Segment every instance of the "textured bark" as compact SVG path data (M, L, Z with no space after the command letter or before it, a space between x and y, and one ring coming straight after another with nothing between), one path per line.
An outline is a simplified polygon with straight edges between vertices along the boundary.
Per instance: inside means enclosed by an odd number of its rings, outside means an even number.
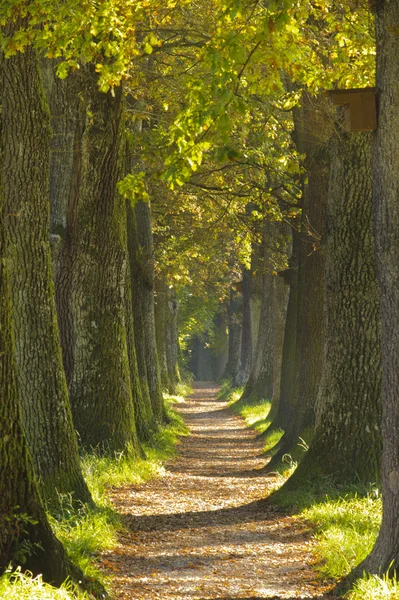
M228 359L222 379L232 379L232 381L238 372L241 349L241 341L242 337L241 333L242 327L242 298L240 293L231 288L230 293L230 298L228 312L228 328L229 342Z
M229 344L227 328L227 317L226 312L222 306L221 311L216 315L214 320L215 338L214 347L213 345L212 352L213 361L214 369L213 367L214 380L217 381L221 378L225 370L228 358L228 350Z
M128 223L130 269L131 267L134 321L137 356L140 376L147 382L151 401L152 411L156 422L160 423L164 421L166 417L165 408L163 402L161 380L156 345L154 298L154 254L150 208L149 204L139 201L130 211Z
M298 268L297 365L297 384L295 388L296 395L293 399L294 408L277 451L267 467L272 471L277 468L287 453L297 461L302 458L303 444L297 444L303 439L308 445L312 439L315 417L315 405L320 383L323 361L324 333L324 284L325 254L321 249L321 242L325 231L328 193L329 171L328 141L332 135L334 120L331 114L330 103L326 97L315 98L304 94L302 107L294 112L295 130L295 139L298 151L306 154L307 183L303 188L300 242L298 246Z
M149 440L153 432L157 430L157 425L151 400L145 358L146 354L145 347L141 342L142 336L140 330L138 339L136 332L135 319L140 317L138 309L134 305L137 300L137 291L136 287L138 283L133 277L132 272L132 266L135 260L136 252L135 237L132 233L136 227L135 214L130 202L127 202L127 221L128 243L128 267L130 279L129 289L130 289L129 309L131 317L130 321L133 328L134 350L137 363L137 370L141 391L141 396L139 404L135 407L136 425L140 439L144 441Z
M176 393L177 389L177 385L180 381L180 375L178 363L178 303L174 289L168 289L167 302L166 354L168 374L169 377L171 393Z
M126 227L126 202L116 192L116 184L123 174L123 92L119 88L114 96L98 92L95 73L88 67L79 83L85 118L78 125L71 119L71 127L75 127L75 147L72 185L69 192L65 238L60 255L57 282L57 301L64 360L75 424L83 446L88 449L96 448L101 451L138 452L126 327L126 272L127 250ZM66 175L54 175L53 182L69 179ZM68 96L74 108L70 110L76 115L76 102ZM63 207L58 218L62 218Z
M155 317L156 331L157 351L159 363L161 380L163 389L171 393L171 383L169 379L167 357L167 343L168 295L168 290L165 278L162 274L155 278Z
M90 496L80 469L76 438L69 404L67 387L63 368L52 281L51 258L49 239L49 161L50 139L49 115L35 54L31 49L2 62L1 70L2 110L2 142L3 154L2 167L3 189L6 212L8 266L13 303L13 314L17 371L22 407L23 426L45 497L50 503L58 503L58 493L73 493L75 500L89 500Z
M252 271L242 267L242 316L241 339L239 365L238 369L233 378L233 386L236 387L244 385L248 379L252 365L252 339L251 316L250 305L251 307L252 279Z
M273 276L268 273L264 273L262 280L262 297L260 318L257 339L257 346L255 352L253 366L242 396L243 398L262 399L271 399L273 394L273 316L272 306L273 286Z
M371 209L371 134L343 134L332 141L331 169L327 229L325 305L325 337L323 370L317 403L316 429L311 446L289 483L289 487L321 474L338 478L340 482L374 482L379 479L381 451L380 416L381 373L379 296L375 270Z
M28 50L24 55L6 62L0 52L1 93L0 130L0 297L0 506L0 573L11 563L16 566L26 559L24 566L36 574L42 573L45 579L60 585L70 573L70 565L62 546L54 536L48 523L35 481L34 472L22 426L21 397L16 368L13 315L11 300L12 296L7 269L9 262L9 246L6 240L5 222L11 217L7 206L10 200L10 167L15 147L15 139L10 133L21 134L21 126L33 125L34 117L28 118L25 103L32 92L33 107L40 98L35 96L39 86L34 54ZM24 151L24 168L20 174L18 190L23 191L22 183L27 174L27 157ZM33 180L36 196L41 189L41 183L37 178ZM23 137L18 139L21 149L26 141ZM29 139L28 151L33 149L33 140ZM45 126L42 132L48 141L48 133ZM30 85L26 87L26 80L29 75L33 78L28 80ZM11 106L15 115L16 119L10 114ZM31 552L23 553L24 546ZM38 159L35 151L33 158ZM9 94L16 92L16 97ZM35 193L30 198L35 199ZM10 128L18 126L16 130Z
M280 236L283 234L281 226L277 224L265 223L260 255L258 258L256 270L260 273L261 297L260 317L258 321L258 332L256 336L257 342L254 354L251 372L243 393L243 398L264 399L272 400L273 394L278 396L276 387L280 385L279 379L280 375L282 346L280 329L284 327L286 306L285 293L281 299L280 288L287 288L280 279L271 274L276 269L272 256L273 252L277 246L284 247Z
M399 164L399 130L398 126L399 104L399 37L397 33L399 26L399 0L387 0L383 2L376 2L377 76L377 86L379 101L378 127L374 140L373 157L374 201L374 228L376 243L376 259L381 301L382 331L382 398L383 406L382 427L383 437L382 474L383 520L377 540L371 553L355 570L351 577L359 576L365 571L376 572L399 568L399 450L398 442L399 416L398 392L399 388L399 331L396 325L399 318L399 275L397 258L399 250L399 181L397 165Z
M35 575L41 573L46 580L58 585L62 583L70 573L70 565L62 545L54 536L49 525L34 478L33 467L28 452L26 440L22 428L22 420L20 410L20 397L15 359L15 351L12 334L12 313L6 263L7 250L5 241L3 181L0 177L0 362L0 515L0 573L4 571L11 562L13 566L23 563L23 568L31 570Z
M283 280L289 285L289 292L285 325L284 330L284 339L282 353L282 359L280 381L280 392L278 397L276 397L273 390L273 399L272 406L269 418L272 422L271 427L265 432L265 436L275 429L284 429L288 427L291 420L294 416L294 410L297 388L297 330L298 308L298 252L299 236L296 230L293 228L293 252L290 262L290 268L282 273Z

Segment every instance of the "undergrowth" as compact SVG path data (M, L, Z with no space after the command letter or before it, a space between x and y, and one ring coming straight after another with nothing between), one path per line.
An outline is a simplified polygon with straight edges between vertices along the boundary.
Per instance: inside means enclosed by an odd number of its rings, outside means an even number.
M95 563L97 557L101 551L112 548L116 545L118 533L122 527L118 514L113 510L107 497L107 489L128 484L139 484L164 473L163 463L175 454L179 437L188 435L188 431L181 418L173 409L173 404L184 402L184 396L190 392L187 386L180 385L178 395L164 395L169 424L154 436L150 444L143 445L145 458L139 458L121 453L111 456L102 456L97 453L85 453L82 458L82 470L95 503L95 507L83 504L78 508L69 495L61 496L57 511L48 514L55 535L60 539L73 563L80 567L87 578L93 582L93 589L97 584L107 587L107 582ZM34 578L18 569L8 571L0 577L0 600L12 599L51 600L87 600L90 596L86 593L80 591L69 581L58 589L44 583L40 577Z
M368 488L360 485L347 487L334 485L329 479L317 483L296 491L285 492L282 490L275 495L274 502L283 508L292 509L295 514L309 522L315 530L315 538L318 542L313 551L317 562L316 568L322 578L338 580L345 576L369 554L375 542L379 530L382 514L382 502L378 490L372 486ZM345 596L346 600L399 600L399 582L386 576L380 577L366 574L355 583L351 591Z
M23 573L20 568L13 571L9 570L0 578L0 600L89 600L89 595L81 591L70 581L65 582L60 588L56 588L44 582L40 576L34 578L29 572Z

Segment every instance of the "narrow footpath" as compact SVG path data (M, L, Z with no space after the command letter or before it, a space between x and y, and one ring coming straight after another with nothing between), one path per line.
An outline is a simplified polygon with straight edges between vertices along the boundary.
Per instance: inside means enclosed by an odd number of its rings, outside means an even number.
M123 514L127 530L120 537L120 544L116 549L103 555L102 567L113 576L113 592L117 600L141 599L146 600L195 600L322 599L330 598L312 569L311 540L305 523L256 502L266 496L274 479L259 475L257 471L265 464L265 458L261 455L262 443L257 441L254 432L248 429L242 419L231 412L224 403L216 399L217 387L210 384L199 384L188 401L178 407L192 435L183 439L179 447L179 456L167 465L165 476L142 485L126 487L112 492L111 498L116 510Z

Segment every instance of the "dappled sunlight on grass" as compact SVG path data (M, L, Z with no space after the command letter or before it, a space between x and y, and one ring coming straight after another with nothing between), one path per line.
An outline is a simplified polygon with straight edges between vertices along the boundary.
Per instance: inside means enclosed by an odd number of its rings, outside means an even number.
M40 576L34 578L29 572L22 573L20 569L13 571L7 571L0 579L0 600L89 600L89 595L78 590L71 582L67 582L59 589L52 586L44 582Z
M352 592L347 596L347 600L399 600L399 582L386 576L382 577L379 577L375 575L369 575L371 576L366 576L356 582Z
M364 497L348 496L342 498L332 499L328 501L316 504L304 510L302 514L307 520L316 525L318 532L316 536L319 542L316 551L317 556L320 560L319 569L322 574L331 577L341 577L349 573L353 567L366 557L371 550L377 536L381 520L382 508L381 499L368 495Z

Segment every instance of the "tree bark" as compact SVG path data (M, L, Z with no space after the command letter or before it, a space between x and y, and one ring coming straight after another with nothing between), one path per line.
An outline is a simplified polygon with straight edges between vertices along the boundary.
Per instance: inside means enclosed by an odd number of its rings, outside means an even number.
M311 97L304 92L301 107L294 110L295 138L298 151L306 154L305 166L307 170L307 182L304 186L302 200L301 227L298 248L298 285L297 348L296 396L293 400L294 409L280 441L278 450L267 467L272 471L279 467L285 455L290 455L296 462L302 458L304 447L303 440L307 446L312 440L315 418L315 405L320 383L323 363L324 331L324 288L325 254L321 249L321 241L324 237L326 221L329 174L328 142L333 132L334 120L329 99L322 97Z
M157 423L162 423L166 418L165 408L163 402L161 380L156 345L154 297L154 254L150 207L148 203L138 201L134 208L129 211L128 230L129 240L129 252L132 284L134 320L137 355L140 377L144 378L148 386L153 414Z
M155 279L155 319L156 329L157 351L159 362L161 380L163 389L170 393L172 389L172 385L169 378L167 356L168 304L168 290L165 277L161 272Z
M273 273L277 267L272 255L277 247L285 248L282 240L283 232L281 226L275 223L265 223L260 255L257 261L256 269L260 276L260 291L261 303L256 346L253 358L253 364L250 375L241 398L271 400L279 387L276 383L280 376L282 347L281 338L278 334L278 330L284 327L286 304L284 297L279 299L279 287L286 288L280 278L276 278ZM282 306L279 307L280 299Z
M359 577L365 570L374 573L399 569L399 450L397 433L399 428L399 405L398 401L399 379L399 332L396 324L399 318L399 274L397 261L399 245L399 180L397 166L399 162L399 131L398 126L399 104L399 63L397 58L399 51L399 0L387 0L383 2L376 2L377 79L378 98L379 102L378 127L374 139L373 155L374 229L376 244L376 260L381 302L382 332L382 401L383 405L382 424L383 441L382 476L383 518L379 534L372 552L351 574L351 578Z
M167 299L168 299L167 305L166 340L166 352L167 366L171 392L173 394L177 392L177 385L180 381L180 375L178 363L178 303L174 289L168 289Z
M233 386L238 387L243 386L249 378L252 364L252 340L251 317L251 312L250 308L252 288L252 272L244 267L242 269L242 316L241 339L239 365L238 369L233 379Z
M41 573L46 581L60 585L70 573L70 565L62 545L54 536L49 525L37 488L25 436L22 429L22 419L20 409L20 398L16 368L12 319L11 296L6 265L8 251L5 239L3 182L1 177L0 182L0 366L0 504L0 573L4 571L10 563L14 566L19 564L37 574Z
M1 62L2 118L2 189L6 208L7 256L13 305L13 315L18 383L21 397L23 426L45 498L55 505L59 500L58 493L72 493L75 500L90 501L90 495L82 476L62 360L53 289L49 237L49 161L50 139L49 113L44 94L36 55L30 48L23 53Z
M232 288L231 287L228 314L228 326L229 344L228 359L225 370L221 379L229 379L234 380L239 368L240 355L241 351L241 342L242 336L241 332L242 328L242 298L240 293Z
M286 285L289 284L289 291L283 341L279 396L277 398L273 390L273 400L269 418L271 425L264 433L265 436L269 435L273 430L287 428L293 416L296 395L297 377L297 330L298 308L298 252L299 236L296 230L292 229L293 241L293 249L289 268L280 274Z
M116 89L115 97L98 91L96 73L90 68L85 68L78 85L84 118L75 129L75 147L72 185L69 191L65 238L60 255L57 283L57 302L63 349L64 362L69 386L75 426L79 433L82 445L89 450L95 448L102 452L139 452L136 430L126 326L126 272L127 266L126 201L116 193L116 184L123 174L124 147L123 128L123 89ZM53 181L61 181L68 177L54 174ZM76 105L74 97L68 97L69 101ZM62 169L62 163L52 167Z
M379 480L381 451L380 418L381 369L379 296L375 271L371 209L371 135L366 133L354 134L341 134L332 141L331 169L327 226L325 310L325 337L323 371L316 408L317 413L315 434L309 450L287 485L291 488L320 474L337 478L342 482L374 482Z

